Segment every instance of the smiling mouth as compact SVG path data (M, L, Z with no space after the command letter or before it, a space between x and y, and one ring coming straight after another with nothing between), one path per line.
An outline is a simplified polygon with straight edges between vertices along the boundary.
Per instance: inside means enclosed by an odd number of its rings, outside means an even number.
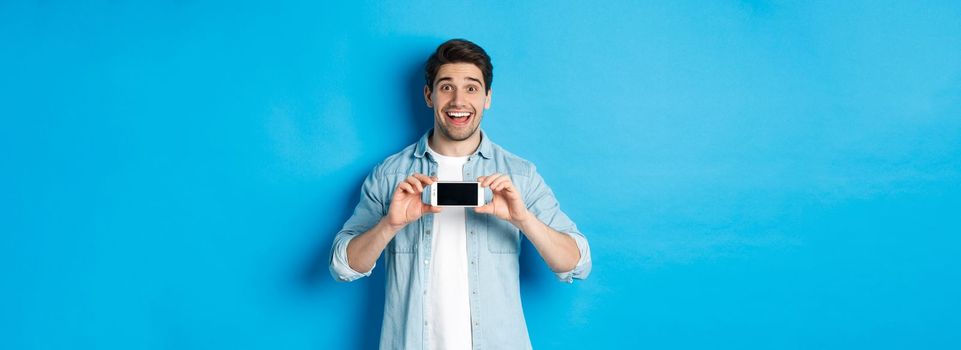
M445 114L452 124L458 126L462 126L468 124L473 115L473 113L465 111L446 111Z

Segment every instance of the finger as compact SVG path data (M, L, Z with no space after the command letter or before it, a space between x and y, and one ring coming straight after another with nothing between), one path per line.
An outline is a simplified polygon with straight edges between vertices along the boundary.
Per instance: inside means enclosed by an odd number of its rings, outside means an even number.
M400 190L414 194L415 193L413 189L410 184L406 182L402 182L398 187Z
M486 180L488 181L488 186L490 186L494 183L506 177L504 174L498 173L496 173Z
M493 212L493 205L491 204L486 204L486 205L475 207L475 212L479 213L490 214Z
M481 185L483 187L488 187L498 178L502 176L503 175L499 173L495 173L485 178Z
M404 180L408 183L419 193L423 192L423 186L420 181L416 178L412 176Z
M488 183L488 180L494 175L492 174L493 175L482 176L478 179L478 183L479 181L481 187L487 187Z
M491 189L494 191L499 191L505 187L505 185L511 185L511 181L509 177L505 176L503 176L494 180L490 185Z
M492 190L493 190L496 188L506 180L509 180L505 177L500 177L498 178L493 180L489 185Z
M433 183L434 181L433 179L423 174L418 173L413 175L413 177L417 179L421 183L425 185L429 185Z
M442 211L442 208L437 206L433 206L425 204L423 206L423 210L424 212L439 213Z
M511 184L503 184L500 192L498 192L504 196L508 201L513 203L521 198L520 194L517 192L515 187Z

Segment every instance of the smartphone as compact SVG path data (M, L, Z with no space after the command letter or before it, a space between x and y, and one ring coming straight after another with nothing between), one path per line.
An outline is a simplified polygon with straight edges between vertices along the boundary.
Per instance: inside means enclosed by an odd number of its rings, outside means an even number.
M440 181L430 185L430 204L434 206L447 207L475 207L484 205L484 191L479 182L464 182Z

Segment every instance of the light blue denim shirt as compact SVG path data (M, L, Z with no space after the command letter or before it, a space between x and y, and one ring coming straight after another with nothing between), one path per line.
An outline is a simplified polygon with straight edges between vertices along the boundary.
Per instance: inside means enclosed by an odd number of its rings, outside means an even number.
M491 215L477 213L468 209L466 213L469 297L474 349L526 349L531 347L521 304L519 284L519 253L522 234L516 227ZM424 298L430 282L431 247L433 216L428 214L400 230L385 249L386 281L385 305L380 344L381 349L428 349ZM399 183L414 173L436 175L437 163L426 150L431 130L416 143L389 157L375 167L363 183L359 202L352 215L334 239L329 269L335 279L346 282L369 276L371 272L356 272L348 266L347 245L352 238L372 228L387 214L393 192ZM557 273L559 280L570 283L575 279L585 279L591 271L591 257L588 242L565 213L561 211L557 200L532 163L508 152L494 143L482 132L482 139L477 151L469 157L463 168L464 180L497 173L509 175L516 188L522 193L524 202L536 217L554 229L575 239L581 258L572 271ZM487 189L487 201L492 196Z

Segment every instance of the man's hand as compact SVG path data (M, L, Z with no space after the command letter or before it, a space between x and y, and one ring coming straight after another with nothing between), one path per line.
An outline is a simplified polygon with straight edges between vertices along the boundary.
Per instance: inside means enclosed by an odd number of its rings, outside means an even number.
M534 216L528 211L521 195L514 186L509 176L497 173L487 176L482 176L478 178L481 186L490 188L493 194L491 202L483 206L475 208L475 212L495 215L498 218L510 222L516 226L521 227L523 223Z
M394 191L388 212L374 227L350 240L347 247L347 261L350 268L357 272L364 273L372 269L377 259L390 241L404 226L418 219L426 213L440 213L441 208L424 204L422 198L422 194L425 186L432 184L437 180L422 174L414 174L400 183Z
M474 209L479 213L493 214L500 219L508 221L521 230L532 243L547 263L551 270L557 273L572 271L581 257L576 242L568 235L557 231L539 220L527 209L522 197L507 175L496 173L491 175L479 177L478 180L482 187L490 187L493 197L490 203Z
M418 219L423 215L427 213L439 213L441 208L423 203L422 196L425 186L433 184L436 180L421 174L414 174L400 183L394 191L388 213L385 219L389 227L395 231Z

